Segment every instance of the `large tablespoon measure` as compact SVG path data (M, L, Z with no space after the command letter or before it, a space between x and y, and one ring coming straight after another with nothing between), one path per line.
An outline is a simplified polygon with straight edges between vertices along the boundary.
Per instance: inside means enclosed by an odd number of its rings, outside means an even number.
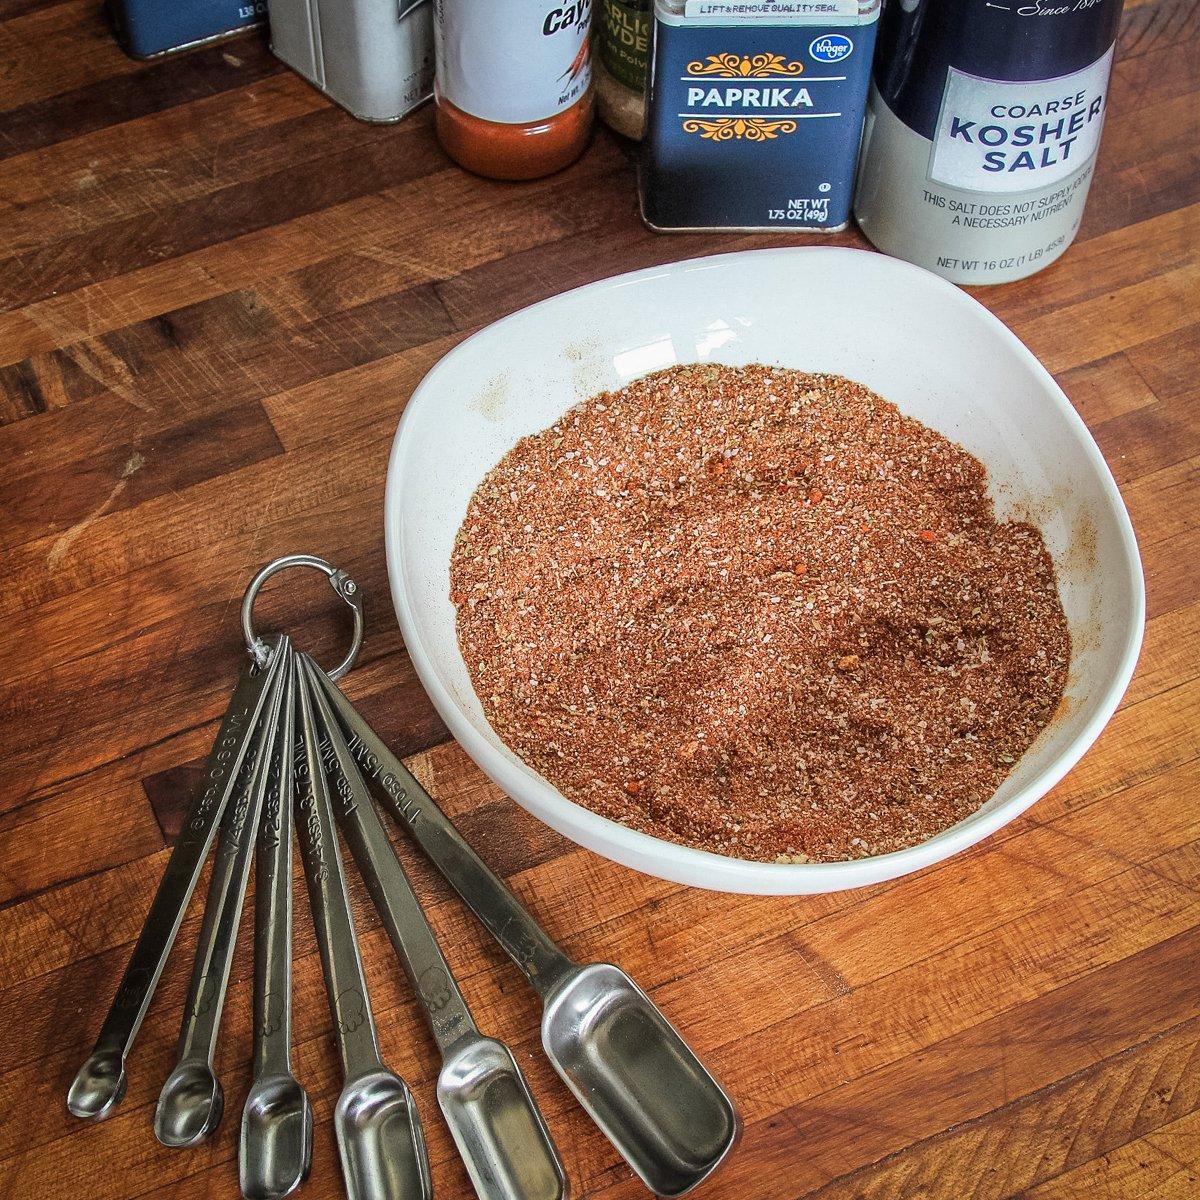
M476 854L437 805L320 668L311 663L308 670L333 707L355 759L390 813L411 835L526 976L544 1003L541 1033L545 1053L573 1094L642 1180L657 1195L681 1196L710 1175L733 1147L741 1127L734 1104L668 1020L626 973L610 963L577 964L559 949L505 885Z
M270 637L260 644L260 655L243 668L209 756L202 781L170 857L112 1005L89 1058L78 1071L68 1091L67 1104L72 1115L87 1119L104 1119L120 1101L126 1092L125 1060L143 1021L214 837L258 725L259 717L282 663L281 637Z
M512 1053L503 1043L480 1034L377 813L365 783L324 694L313 675L314 665L303 653L297 657L316 711L319 747L331 788L336 815L396 952L404 966L444 1059L436 1087L439 1103L479 1200L563 1200L567 1179L548 1131Z
M162 1087L154 1118L155 1135L162 1144L175 1148L190 1147L207 1138L220 1122L224 1106L224 1092L214 1070L214 1055L264 796L269 782L269 761L276 738L284 691L284 677L276 676L253 758L242 774L243 785L235 792L223 819L198 941L180 1037L177 1064ZM291 673L292 652L286 638L281 649L281 672Z
M414 1099L405 1083L382 1063L355 931L319 748L312 703L302 680L297 679L300 726L294 749L297 806L296 818L310 895L313 921L343 1068L344 1086L334 1111L334 1126L348 1200L429 1200L432 1192L426 1149Z
M295 673L289 669L285 680L282 711L272 752L259 832L256 863L255 987L253 1080L243 1111L239 1151L239 1172L242 1194L249 1200L278 1200L295 1189L308 1174L311 1162L313 1117L308 1095L292 1073L290 1058L291 1016L292 878L292 749L294 742Z

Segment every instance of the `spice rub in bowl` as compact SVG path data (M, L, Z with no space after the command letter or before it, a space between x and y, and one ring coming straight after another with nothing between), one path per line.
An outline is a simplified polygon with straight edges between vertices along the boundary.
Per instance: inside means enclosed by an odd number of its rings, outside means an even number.
M841 861L912 847L964 818L986 801L1052 716L1066 684L1071 644L1051 561L1035 526L995 520L983 466L969 453L856 382L838 376L756 366L692 365L664 370L578 404L549 429L520 441L478 485L458 534L450 567L461 652L488 720L505 743L572 801L645 833L721 854L767 862Z

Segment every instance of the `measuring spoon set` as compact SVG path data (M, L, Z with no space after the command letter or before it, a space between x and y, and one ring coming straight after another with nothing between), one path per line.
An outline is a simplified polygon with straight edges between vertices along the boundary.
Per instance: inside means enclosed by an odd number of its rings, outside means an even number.
M266 565L252 580L242 604L242 627L251 656L236 685L193 802L95 1046L68 1089L68 1109L79 1118L100 1119L110 1114L126 1093L126 1062L211 847L217 842L174 1067L162 1089L154 1116L155 1135L167 1147L195 1146L215 1131L224 1111L224 1093L213 1069L216 1042L252 860L256 869L253 1077L242 1115L239 1148L240 1190L250 1200L284 1197L306 1179L311 1161L313 1120L309 1097L291 1070L292 838L299 842L343 1078L333 1120L346 1194L353 1200L429 1200L432 1186L422 1125L411 1090L382 1060L348 894L341 842L348 846L442 1056L436 1091L439 1106L479 1200L561 1200L570 1192L560 1156L509 1047L480 1032L384 827L380 809L406 831L517 965L542 1001L541 1040L546 1056L579 1102L651 1192L673 1198L698 1185L727 1157L741 1126L732 1101L648 996L616 965L575 963L557 946L343 695L336 682L355 662L363 636L362 595L352 578L314 555L290 555ZM253 603L265 579L289 566L320 569L354 616L353 643L344 661L328 674L284 635L260 637L253 631Z

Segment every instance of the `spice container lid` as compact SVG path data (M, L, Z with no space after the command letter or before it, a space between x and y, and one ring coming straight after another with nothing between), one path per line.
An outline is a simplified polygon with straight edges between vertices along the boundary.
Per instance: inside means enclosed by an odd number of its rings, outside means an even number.
M773 25L795 24L850 25L870 24L878 19L883 0L826 0L825 11L814 12L811 0L655 0L655 16L661 21L702 25L744 24L758 22Z

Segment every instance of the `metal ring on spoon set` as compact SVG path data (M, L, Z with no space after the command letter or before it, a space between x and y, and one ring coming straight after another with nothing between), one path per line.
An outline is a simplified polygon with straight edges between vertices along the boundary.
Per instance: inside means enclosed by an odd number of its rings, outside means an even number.
M351 608L353 615L353 629L351 646L342 662L327 674L335 681L344 676L355 663L363 641L364 625L361 591L349 574L317 556L305 554L290 554L278 558L268 563L255 574L245 592L241 607L241 624L248 649L261 667L271 652L253 628L253 607L262 585L272 576L284 570L295 567L307 567L321 571L328 579L335 593Z

